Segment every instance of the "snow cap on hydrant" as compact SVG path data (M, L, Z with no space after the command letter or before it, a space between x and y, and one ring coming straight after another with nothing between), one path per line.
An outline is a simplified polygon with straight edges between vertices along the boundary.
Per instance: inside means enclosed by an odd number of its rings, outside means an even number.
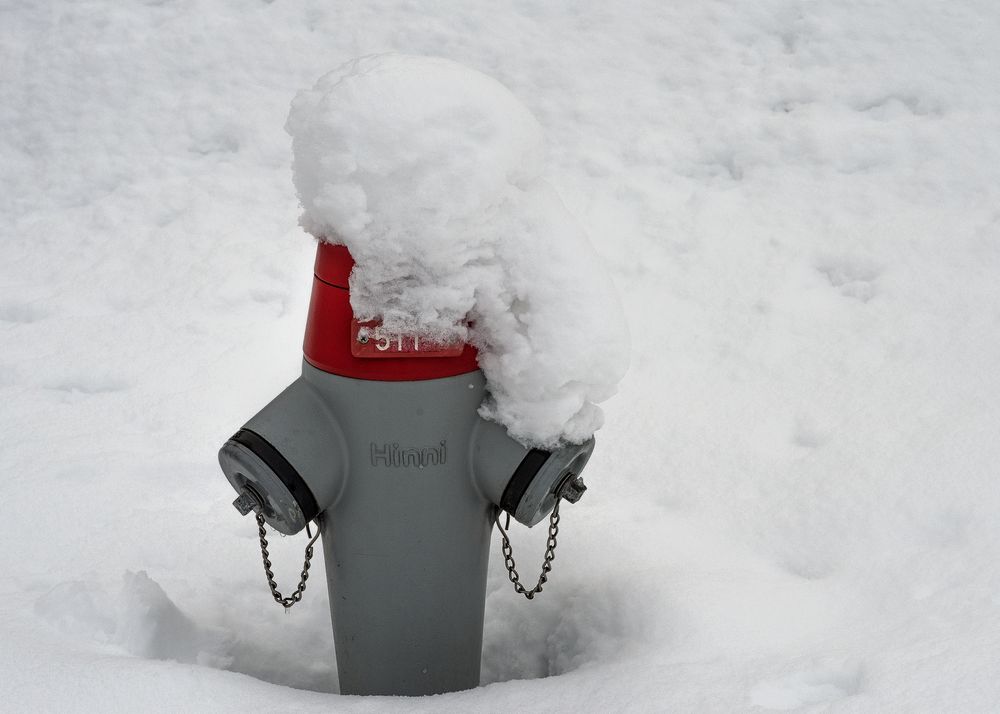
M527 108L504 85L480 73L444 59L389 54L359 58L331 72L295 98L287 123L293 146L295 184L303 209L301 224L321 240L345 245L357 263L350 277L352 311L360 320L381 319L388 332L416 334L441 341L463 340L476 347L490 391L481 411L524 443L542 447L588 440L604 421L598 403L612 396L629 363L626 321L610 279L582 229L550 184L542 179L543 130Z
M553 563L560 499L576 502L585 489L579 476L591 455L600 414L593 402L610 395L623 368L624 327L606 279L588 271L597 261L555 193L522 167L538 132L532 116L499 83L444 60L387 56L360 59L321 79L314 90L297 96L289 119L304 225L319 234L301 375L230 438L220 450L220 466L238 494L235 505L242 513L256 512L267 579L275 600L289 608L303 596L312 552L311 541L299 587L287 598L278 591L268 556L264 525L292 535L316 519L322 539L342 694L430 694L478 686L489 545L501 511L531 527L551 514L549 542L539 583L530 589L520 584L505 530L501 529L506 565L516 590L530 598L542 589ZM602 331L599 350L590 343L594 332ZM597 325L611 317L618 326Z

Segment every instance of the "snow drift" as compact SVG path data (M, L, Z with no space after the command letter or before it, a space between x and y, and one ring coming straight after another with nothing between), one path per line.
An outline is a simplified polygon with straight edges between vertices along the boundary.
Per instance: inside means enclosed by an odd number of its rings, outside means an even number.
M303 209L301 226L320 239L346 245L357 262L350 282L352 306L358 319L382 319L388 333L411 333L441 341L461 339L476 345L490 394L480 413L505 425L513 436L530 445L552 446L561 441L582 442L601 426L603 416L596 404L613 394L628 365L628 340L624 317L613 289L583 231L551 186L541 179L542 131L532 114L499 82L448 60L392 54L365 57L350 62L322 77L311 90L300 92L294 100L286 127L293 138L295 184Z

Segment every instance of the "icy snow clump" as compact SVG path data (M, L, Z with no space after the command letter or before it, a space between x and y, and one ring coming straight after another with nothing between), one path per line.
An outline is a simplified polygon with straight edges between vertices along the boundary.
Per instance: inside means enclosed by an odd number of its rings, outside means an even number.
M582 229L551 186L540 178L541 128L528 109L497 81L448 60L391 54L359 58L327 74L294 99L286 127L293 139L295 185L303 208L301 225L319 239L346 245L357 262L350 281L352 307L358 320L381 318L389 334L412 333L436 340L463 339L476 346L490 395L480 410L484 417L503 423L512 435L527 444L550 447L562 441L579 442L589 438L604 420L597 404L613 394L628 365L628 335L619 301Z

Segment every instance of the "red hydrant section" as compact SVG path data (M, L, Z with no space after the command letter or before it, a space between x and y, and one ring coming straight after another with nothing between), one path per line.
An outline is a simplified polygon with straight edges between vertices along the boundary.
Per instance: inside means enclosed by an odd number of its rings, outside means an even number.
M349 277L354 265L353 259L345 246L337 246L321 241L318 247L314 273L314 281L303 346L305 359L315 367L329 373L351 378L384 381L415 381L442 378L468 373L478 369L476 349L466 344L458 356L429 356L415 352L399 352L397 356L378 355L377 359L356 356L356 352L364 353L371 350L358 350L354 343L358 341L357 324L352 330L353 314L350 304ZM393 343L398 339L400 344L413 344L412 337L394 336Z

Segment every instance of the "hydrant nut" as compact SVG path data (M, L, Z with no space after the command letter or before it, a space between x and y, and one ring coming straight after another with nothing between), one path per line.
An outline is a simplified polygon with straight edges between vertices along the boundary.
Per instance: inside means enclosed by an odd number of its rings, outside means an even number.
M245 490L233 501L233 506L239 511L241 515L245 516L252 511L259 509L261 505L257 499L251 494Z
M570 503L577 503L583 495L587 488L582 479L582 478L570 472L559 492L562 497Z

